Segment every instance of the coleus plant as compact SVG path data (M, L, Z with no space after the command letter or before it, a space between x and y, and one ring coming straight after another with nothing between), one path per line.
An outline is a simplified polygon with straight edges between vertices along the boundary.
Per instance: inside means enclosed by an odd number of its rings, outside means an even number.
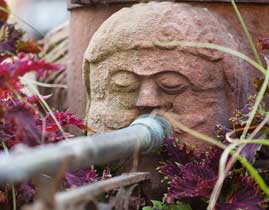
M0 150L4 151L12 148L18 144L23 144L32 147L42 144L52 143L64 140L72 135L69 133L63 132L62 128L72 125L77 127L82 130L88 129L84 124L82 120L76 117L73 113L67 112L61 112L49 113L40 108L41 100L37 95L29 96L25 95L22 91L23 86L20 81L20 78L29 72L35 72L39 77L52 71L62 71L63 67L59 65L47 62L39 58L38 54L42 47L34 41L30 40L24 40L24 32L12 24L7 23L8 15L8 6L4 0L0 0ZM12 209L11 199L15 199L18 208L24 204L32 201L36 192L35 186L30 182L15 185L15 195L11 198L11 189L10 185L0 188L0 209ZM108 178L110 175L108 168L99 174L93 167L73 172L65 172L62 185L63 189L76 187L102 179Z
M165 143L161 151L162 156L164 160L158 168L158 170L163 176L168 185L168 189L164 199L168 206L178 201L185 202L192 204L199 203L198 207L194 205L191 207L198 210L207 208L206 207L214 187L218 178L218 174L219 160L222 153L220 149L213 147L207 151L199 155L195 153L193 148L182 143L178 139L172 138L168 138ZM215 208L218 210L247 210L266 209L267 203L260 189L242 166L238 162L230 172L225 180L220 197ZM233 128L228 128L218 125L218 139L228 145L227 134L234 130L231 137L239 139L244 127L247 121L255 98L251 98L248 104L242 109L236 112L234 116L230 120ZM259 165L255 167L265 176L268 176L268 146L264 146L248 144L241 152L241 156L243 156L250 162L254 164L258 161ZM266 117L263 103L259 108L251 125L250 132L254 130ZM267 123L262 130L256 134L257 139L261 134L267 139L267 131L269 127Z

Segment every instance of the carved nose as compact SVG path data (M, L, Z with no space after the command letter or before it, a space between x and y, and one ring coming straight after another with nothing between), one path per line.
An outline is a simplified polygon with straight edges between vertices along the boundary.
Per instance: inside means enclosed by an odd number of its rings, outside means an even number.
M140 87L140 89L138 97L136 104L136 107L141 108L157 108L161 106L161 103L160 98L158 92L158 87L154 81L155 80L148 79L144 79Z

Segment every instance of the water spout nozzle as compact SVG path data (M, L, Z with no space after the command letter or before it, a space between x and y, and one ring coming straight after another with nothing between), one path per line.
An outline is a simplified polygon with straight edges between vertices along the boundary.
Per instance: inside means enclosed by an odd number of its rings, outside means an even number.
M155 150L159 149L164 142L167 137L172 136L173 132L173 130L170 124L163 118L159 116L155 115L145 114L146 115L142 115L133 122L130 126L138 125L142 125L146 126L149 130L151 134L151 146L149 146L147 150L142 153L149 153Z

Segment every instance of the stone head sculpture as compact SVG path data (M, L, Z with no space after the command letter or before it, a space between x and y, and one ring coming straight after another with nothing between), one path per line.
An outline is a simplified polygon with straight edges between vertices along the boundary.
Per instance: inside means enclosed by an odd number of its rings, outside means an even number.
M215 50L183 47L161 48L153 44L154 41L194 41L214 43L238 50L240 49L240 41L238 37L223 19L203 8L198 8L185 4L166 2L159 3L152 2L143 4L138 4L128 8L121 9L104 22L93 37L85 54L84 70L90 102L90 109L88 117L90 126L98 132L126 127L141 114L149 113L157 108L173 112L177 120L189 127L211 136L215 135L215 127L217 123L226 125L229 117L234 110L240 107L246 98L247 80L244 65L239 59ZM175 136L187 143L196 145L198 150L205 148L204 143L176 129Z

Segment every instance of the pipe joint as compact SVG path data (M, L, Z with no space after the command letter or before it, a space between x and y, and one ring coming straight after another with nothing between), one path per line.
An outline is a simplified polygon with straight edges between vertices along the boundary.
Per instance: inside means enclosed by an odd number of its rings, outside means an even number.
M154 115L142 115L129 126L142 125L144 126L149 130L151 138L149 143L149 147L144 151L141 152L144 154L146 154L151 152L160 148L163 143L164 143L165 139L173 134L173 131L171 125L165 120L161 117Z

